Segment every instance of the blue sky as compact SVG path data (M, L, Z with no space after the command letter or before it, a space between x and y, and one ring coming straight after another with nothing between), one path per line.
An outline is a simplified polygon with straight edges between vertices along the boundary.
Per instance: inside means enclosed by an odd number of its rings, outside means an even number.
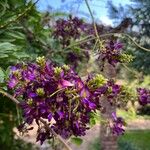
M52 10L50 9L53 8L53 10L63 10L67 12L72 12L72 13L77 15L81 14L85 17L89 14L88 10L85 4L84 0L78 0L82 3L77 2L77 0L66 0L65 1L64 3L60 2L63 0L39 0L37 6L40 11ZM93 12L93 13L97 19L102 21L103 23L112 25L112 21L108 18L107 13L107 0L88 0L91 8ZM112 2L116 5L122 4L123 6L131 3L130 0L112 0ZM73 1L74 5L71 5ZM87 18L88 20L88 17Z

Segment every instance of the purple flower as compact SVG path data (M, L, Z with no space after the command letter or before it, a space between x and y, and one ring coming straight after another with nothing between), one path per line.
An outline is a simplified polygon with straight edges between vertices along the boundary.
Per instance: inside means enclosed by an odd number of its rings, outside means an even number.
M46 139L50 139L51 138L51 134L47 131L43 131L43 129L41 129L38 134L36 140L37 142L40 141L41 146Z
M137 89L138 95L139 103L144 106L145 105L150 103L150 90L148 89L143 88L139 88Z
M57 111L57 113L59 117L59 119L65 118L64 117L64 113L61 111Z
M106 45L105 50L103 50L100 52L98 60L102 61L106 61L107 59L108 63L109 63L114 66L119 62L121 62L120 57L120 56L122 52L121 50L123 46L120 42L114 41L109 41Z
M16 71L18 68L15 66L11 66L10 69L12 71Z
M18 84L18 80L15 78L13 77L9 80L8 85L9 88L13 88Z
M116 96L120 91L120 87L112 82L107 83L101 87L98 87L88 84L93 82L94 76L89 76L87 80L82 80L76 72L72 68L61 66L53 66L50 62L45 60L42 56L37 63L19 64L14 67L10 73L8 84L9 87L13 89L14 94L17 98L22 99L20 106L22 108L24 121L26 125L30 125L34 120L37 124L39 129L37 132L37 141L41 141L41 145L45 140L53 137L53 134L44 127L40 125L41 118L48 122L50 122L53 118L55 121L52 126L48 126L61 136L65 138L70 138L72 135L77 136L81 136L85 135L88 128L88 124L90 123L90 116L91 112L95 111L100 109L101 105L99 100L102 95L103 94ZM116 133L121 132L121 120L119 120L119 117L114 117L113 122L114 122L113 131ZM64 90L58 90L62 88Z
M113 94L118 94L120 91L120 86L116 84L112 85L112 90Z
M85 97L82 101L84 105L88 108L92 110L95 109L96 109L96 104L95 104L91 102L86 98Z
M81 90L80 95L82 98L88 98L90 95L90 93L87 87L83 87Z
M112 133L116 135L120 135L124 134L125 131L123 127L124 127L125 123L123 119L124 118L118 117L117 117L115 112L112 113L112 117L113 125L111 126L112 132Z
M66 80L62 79L59 81L59 85L58 86L61 90L61 88L70 87L74 86L75 85L70 82Z
M52 117L53 117L52 113L49 113L47 117L49 122L50 120L51 122Z
M80 79L75 80L75 84L77 89L81 90L82 89L84 85L83 81L79 78Z

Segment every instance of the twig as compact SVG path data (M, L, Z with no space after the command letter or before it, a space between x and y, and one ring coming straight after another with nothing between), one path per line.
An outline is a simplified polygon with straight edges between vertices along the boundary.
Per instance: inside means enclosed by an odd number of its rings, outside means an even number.
M2 25L0 25L0 29L2 29L10 25L10 24L15 22L21 18L26 15L26 13L32 9L33 6L34 8L35 4L40 0L36 0L35 2L22 13L18 15L15 19L11 20L6 23Z
M40 118L40 120L44 125L48 131L49 131L58 139L59 139L60 142L62 142L67 150L72 150L68 145L63 139L61 136L60 136L53 130L48 126L47 122Z
M101 46L102 43L100 39L96 25L93 14L92 13L91 9L88 3L88 0L85 0L85 2L86 4L92 19L92 21L94 26L94 30L99 43Z
M111 36L115 35L113 36L118 36L119 37L121 35L125 36L129 39L134 43L136 47L140 48L140 49L145 51L150 52L150 49L145 48L138 44L129 34L121 33L105 33L107 34L103 34L98 37L102 38ZM81 39L81 40L71 45L70 45L67 47L65 48L67 49L72 47L86 42L89 41L96 39L98 38L93 36L95 35L92 36L91 34L90 39L88 36L86 40L85 39Z
M42 119L39 120L45 125L46 129L51 131L54 136L59 139L60 143L61 141L67 149L68 150L72 150L68 145L63 139L61 136L60 136L48 126L47 122ZM2 90L0 90L0 93L9 98L18 105L21 103L15 98L13 96Z
M132 70L127 66L123 63L122 62L122 66L127 69L127 70L133 74L137 77L139 77L139 75L136 71Z
M150 49L145 48L139 45L130 35L123 33L121 34L129 38L136 46L145 51L150 52Z
M54 96L54 95L63 90L65 89L63 88L61 89L59 89L53 93L48 97L50 97Z
M14 102L18 105L21 103L16 99L16 98L4 91L0 89L0 93L12 100Z
M79 40L75 43L71 44L64 49L68 49L83 43L85 43L92 40L96 39L97 38L92 35L88 35L90 36L87 36L84 38L80 40Z

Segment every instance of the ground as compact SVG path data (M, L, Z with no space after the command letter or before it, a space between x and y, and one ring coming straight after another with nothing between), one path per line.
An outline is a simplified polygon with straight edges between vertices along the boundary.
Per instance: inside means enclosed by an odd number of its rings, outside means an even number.
M82 136L83 142L80 146L78 146L72 143L68 142L70 146L72 149L73 150L88 150L90 145L94 142L95 139L99 137L100 127L99 125L95 125L94 127L87 131L87 133L83 138ZM128 125L126 130L141 130L150 129L150 120L140 119L135 119L137 120L133 120L129 122L128 121ZM38 144L37 145L40 149L41 150L50 150L50 145L45 142L41 147L39 143L36 143L36 131L37 129L35 125L32 126L34 126L34 130L30 131L28 134L23 137L22 138L26 141L34 143Z

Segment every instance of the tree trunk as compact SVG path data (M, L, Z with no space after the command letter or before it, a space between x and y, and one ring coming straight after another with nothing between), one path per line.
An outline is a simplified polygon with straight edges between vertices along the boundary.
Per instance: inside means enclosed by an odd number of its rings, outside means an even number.
M110 131L108 127L107 127L105 123L104 125L103 122L100 127L100 133L101 149L104 150L116 150L118 149L117 142L117 136L113 135ZM110 119L111 117L112 112L115 112L116 111L116 107L114 105L113 108L107 100L106 97L103 97L101 100L102 106L106 108L106 111L105 112L101 114L101 118L105 120L106 119ZM104 69L104 73L105 77L107 77L109 79L115 78L116 76L116 72L115 68L111 65L107 63L105 63Z

